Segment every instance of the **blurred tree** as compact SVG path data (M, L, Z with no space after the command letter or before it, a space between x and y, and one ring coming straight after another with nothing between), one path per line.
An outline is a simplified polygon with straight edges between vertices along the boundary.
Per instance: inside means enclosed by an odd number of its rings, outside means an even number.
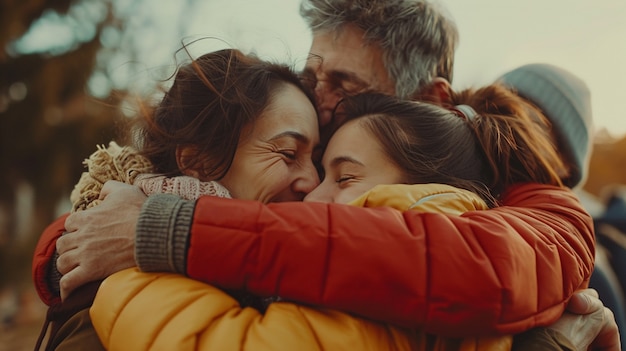
M615 139L611 138L607 135L599 135L596 139L590 161L588 178L584 186L584 190L601 198L605 196L604 192L619 184L626 185L626 135L620 139Z
M129 140L119 140L127 126L129 109L124 107L131 89L134 96L143 99L154 96L157 82L171 75L171 68L161 72L161 78L140 79L139 74L147 71L144 65L149 58L162 62L157 53L172 56L200 1L190 0L167 4L146 0L5 0L0 2L0 148L0 195L0 288L8 281L20 281L27 277L34 246L42 231L59 213L59 209L67 210L70 191L84 170L82 161L95 150L96 144L105 144L114 138L123 144ZM177 41L167 43L166 34ZM172 17L171 9L180 10Z
M104 29L122 25L112 15L110 3L101 1L41 0L8 0L0 3L0 43L3 49L0 53L0 171L0 248L0 285L20 275L23 280L24 272L17 269L16 260L30 262L33 245L44 227L57 215L56 209L61 199L67 196L82 171L82 160L95 149L95 143L105 143L112 139L116 123L122 120L117 108L123 93L114 93L100 102L87 94L86 86L96 67L96 57L102 46L100 38ZM18 40L30 33L31 29L47 18L51 18L72 24L77 35L67 37L62 46L43 48L38 51L20 48ZM93 16L85 20L85 12L94 7L106 10L94 23Z

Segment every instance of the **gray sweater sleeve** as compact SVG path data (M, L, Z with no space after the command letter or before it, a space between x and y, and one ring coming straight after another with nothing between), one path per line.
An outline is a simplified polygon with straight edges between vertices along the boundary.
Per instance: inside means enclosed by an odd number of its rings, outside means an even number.
M143 271L154 272L172 272L186 274L186 263L189 234L192 222L195 205L194 201L184 200L175 195L167 194L158 194L148 197L143 206L136 226L136 239L135 256L138 267Z

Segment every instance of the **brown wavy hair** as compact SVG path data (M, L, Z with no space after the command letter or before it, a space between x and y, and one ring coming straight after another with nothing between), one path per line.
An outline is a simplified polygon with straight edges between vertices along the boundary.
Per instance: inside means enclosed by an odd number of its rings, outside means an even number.
M272 96L285 84L291 84L301 89L313 104L313 100L308 90L304 89L294 70L288 66L264 61L252 55L246 55L235 49L225 49L202 55L188 64L182 65L176 73L173 84L153 111L139 120L134 132L138 150L153 163L155 172L171 176L181 175L185 169L193 169L199 171L201 178L208 180L220 180L231 166L244 127L254 122L268 105ZM176 149L182 146L190 146L193 152L181 170L177 162Z

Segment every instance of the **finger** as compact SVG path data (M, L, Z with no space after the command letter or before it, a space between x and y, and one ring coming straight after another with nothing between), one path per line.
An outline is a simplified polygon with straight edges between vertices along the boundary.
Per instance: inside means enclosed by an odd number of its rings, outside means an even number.
M591 288L587 288L587 289L580 290L575 293L581 293L592 296L592 297L599 298L599 294L595 289Z
M591 345L591 349L595 350L608 351L621 351L621 345L617 323L616 323L613 312L609 309L605 307L604 310L604 324L602 328L597 336Z
M61 299L64 300L68 296L77 288L86 283L90 281L89 277L81 266L77 266L77 267L66 274L61 278L59 282L60 286Z
M89 216L89 212L85 211L78 212L74 212L69 215L66 219L64 225L66 232L71 233L77 230L87 222L89 221L88 214Z
M61 255L65 254L65 253L74 249L77 248L76 242L74 241L75 237L73 233L67 233L58 238L55 244L56 245L56 249L58 254Z
M77 216L79 217L80 216L80 212L76 212L69 215L66 219L64 225L66 232L73 232L77 230L78 226L76 222Z
M59 272L64 275L69 273L77 267L78 267L78 263L76 259L73 251L69 251L59 255L56 262L56 267Z
M570 312L576 314L587 314L602 310L605 306L603 304L597 296L593 296L593 294L589 294L579 291L574 294L570 300L568 304L566 309Z

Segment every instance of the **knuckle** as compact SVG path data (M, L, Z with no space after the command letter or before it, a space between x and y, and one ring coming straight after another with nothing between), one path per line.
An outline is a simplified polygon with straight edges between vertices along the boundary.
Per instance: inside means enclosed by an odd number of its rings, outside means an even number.
M608 307L604 307L604 311L605 317L609 319L610 320L614 320L614 312L610 309Z
M63 256L59 256L59 258L56 263L57 269L62 275L64 275L70 272L71 268L71 263L67 257Z
M62 269L63 269L66 263L66 258L64 255L60 255L57 259L56 262L57 270L58 270L62 273L63 273Z
M65 221L64 226L66 230L71 231L75 229L77 225L77 221L80 217L80 212L76 212L71 214L67 217Z
M64 275L59 282L59 283L61 290L65 290L66 291L71 288L71 276L67 275Z
M65 235L60 236L56 241L56 248L59 249L64 247L65 245L66 247L66 243L69 239L68 240L69 236L64 234Z

